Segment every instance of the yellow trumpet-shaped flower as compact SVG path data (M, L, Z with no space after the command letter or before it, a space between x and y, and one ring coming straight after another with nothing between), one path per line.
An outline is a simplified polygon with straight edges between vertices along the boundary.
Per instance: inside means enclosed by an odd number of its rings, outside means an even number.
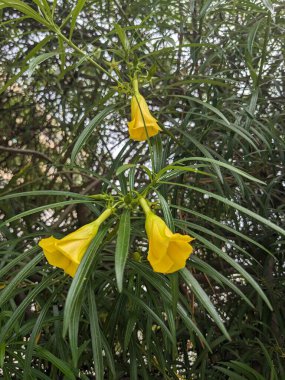
M157 120L152 116L150 112L147 104L143 96L138 92L136 92L131 101L131 120L128 124L130 138L137 141L145 141L150 137L154 136L160 132L161 130L157 123Z
M145 226L149 241L149 249L147 258L155 272L166 273L173 273L185 267L188 258L193 251L192 247L189 243L195 239L187 235L183 235L178 233L172 233L163 220L152 212L143 198L140 202L146 214L146 221Z
M52 236L48 238L43 239L39 242L39 246L43 249L44 254L48 262L52 265L62 269L71 276L74 277L80 263L86 251L94 237L95 237L102 222L111 215L113 209L107 209L101 214L99 218L71 233L61 239L57 239Z

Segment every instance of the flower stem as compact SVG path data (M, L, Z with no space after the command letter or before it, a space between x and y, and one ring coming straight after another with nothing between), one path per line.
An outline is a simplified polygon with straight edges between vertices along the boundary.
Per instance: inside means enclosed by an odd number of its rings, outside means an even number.
M105 210L94 222L95 223L99 225L101 225L113 212L113 208L109 208Z
M139 95L140 94L139 92L138 83L138 79L136 73L135 75L132 82L134 93L135 95Z
M146 215L151 212L152 212L145 198L141 197L139 198L139 202L141 206L142 207L144 212Z
M94 199L97 200L106 200L110 197L108 195L104 194L96 194L94 195L88 195L89 197Z

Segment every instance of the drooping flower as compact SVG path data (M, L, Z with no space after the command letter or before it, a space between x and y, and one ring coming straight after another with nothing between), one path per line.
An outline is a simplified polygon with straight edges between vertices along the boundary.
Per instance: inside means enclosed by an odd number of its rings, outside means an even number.
M61 239L57 239L52 236L48 238L43 239L39 242L39 246L43 249L47 261L52 265L62 269L71 276L74 277L80 263L86 251L94 237L95 237L102 222L111 215L113 209L107 209L93 222L85 225Z
M131 120L128 124L129 134L131 139L138 141L144 141L153 136L159 133L161 130L157 123L157 119L152 116L150 112L147 104L143 96L138 92L136 92L131 101Z
M140 202L146 214L146 219L145 226L149 241L149 249L147 258L155 272L166 273L173 273L185 267L186 262L193 250L192 246L188 243L195 239L187 235L183 235L178 233L174 233L169 229L164 221L158 216L153 213L148 206L145 200L141 198Z

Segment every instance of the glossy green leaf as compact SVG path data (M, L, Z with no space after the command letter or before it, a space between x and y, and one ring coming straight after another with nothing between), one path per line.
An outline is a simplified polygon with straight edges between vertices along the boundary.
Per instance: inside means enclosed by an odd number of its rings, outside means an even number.
M36 345L35 349L37 356L41 358L50 362L51 363L63 373L67 378L71 380L75 380L76 378L73 372L70 368L70 365L69 365L51 353L51 352L44 348Z
M92 267L95 263L98 258L99 250L101 244L107 232L107 227L101 227L93 240L90 244L86 252L83 257L78 269L72 282L66 298L64 313L63 330L63 334L65 335L75 312L81 307L83 301L82 297L85 289L88 277L90 275L90 271ZM77 303L79 300L79 304Z
M244 207L236 203L231 201L224 197L218 195L196 187L182 184L168 182L164 181L159 182L163 184L185 187L193 190L207 195L238 210L251 217L257 220L281 234L285 236L285 232L284 229L283 229L277 225L259 215Z
M72 14L71 19L70 31L69 38L70 40L72 37L73 33L76 23L77 18L79 15L79 14L83 8L85 4L86 0L77 0L77 2L74 8L71 13Z
M228 340L231 340L230 336L224 325L224 324L215 307L207 295L198 282L195 278L187 268L185 268L180 271L181 275L186 283L190 288L198 299L203 307L208 311L209 315L213 318L217 325L223 333Z
M93 358L94 362L96 377L99 380L104 380L104 375L103 354L101 340L101 334L96 303L94 292L89 285L88 292L89 316L90 324L91 338L93 354Z
M130 226L130 211L127 209L123 211L123 212L120 218L119 228L118 231L116 247L115 256L115 271L116 275L117 285L119 292L122 292L123 286L124 272L127 259L129 251L129 244L131 227Z
M74 143L74 145L71 154L71 162L74 163L77 155L82 148L86 143L87 141L91 136L93 132L96 128L100 127L100 123L112 112L113 112L117 105L113 105L106 107L95 116L88 124L83 130Z

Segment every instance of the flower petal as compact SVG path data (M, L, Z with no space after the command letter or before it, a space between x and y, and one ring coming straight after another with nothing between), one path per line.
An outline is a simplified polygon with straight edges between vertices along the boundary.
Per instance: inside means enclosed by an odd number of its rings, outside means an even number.
M70 263L66 268L64 268L65 273L73 277L74 277L78 268L79 264L73 263L71 260Z
M194 239L188 235L184 235L177 233L173 234L162 219L154 214L150 211L146 216L146 230L149 240L149 251L147 257L154 271L162 273L173 273L185 267L186 261L194 249L189 243Z
M63 269L67 267L70 263L70 260L66 257L57 249L56 244L59 240L51 236L51 237L44 239L43 239L39 242L39 246L43 249L44 253L45 256L48 262L53 266L59 267L59 268Z
M151 114L149 110L146 102L143 96L139 94L132 97L131 104L131 114L132 120L128 124L130 138L137 141L145 141L148 137L152 137L161 131L161 128L158 126L157 121Z
M84 239L80 240L72 239L62 239L56 243L57 248L61 253L63 255L74 263L79 264L90 243L92 239L92 237L89 239ZM67 237L65 238L68 238L68 234Z
M86 225L71 233L55 243L57 248L61 253L75 264L79 264L83 256L95 235L97 234L98 228L97 224L93 223L90 223Z

